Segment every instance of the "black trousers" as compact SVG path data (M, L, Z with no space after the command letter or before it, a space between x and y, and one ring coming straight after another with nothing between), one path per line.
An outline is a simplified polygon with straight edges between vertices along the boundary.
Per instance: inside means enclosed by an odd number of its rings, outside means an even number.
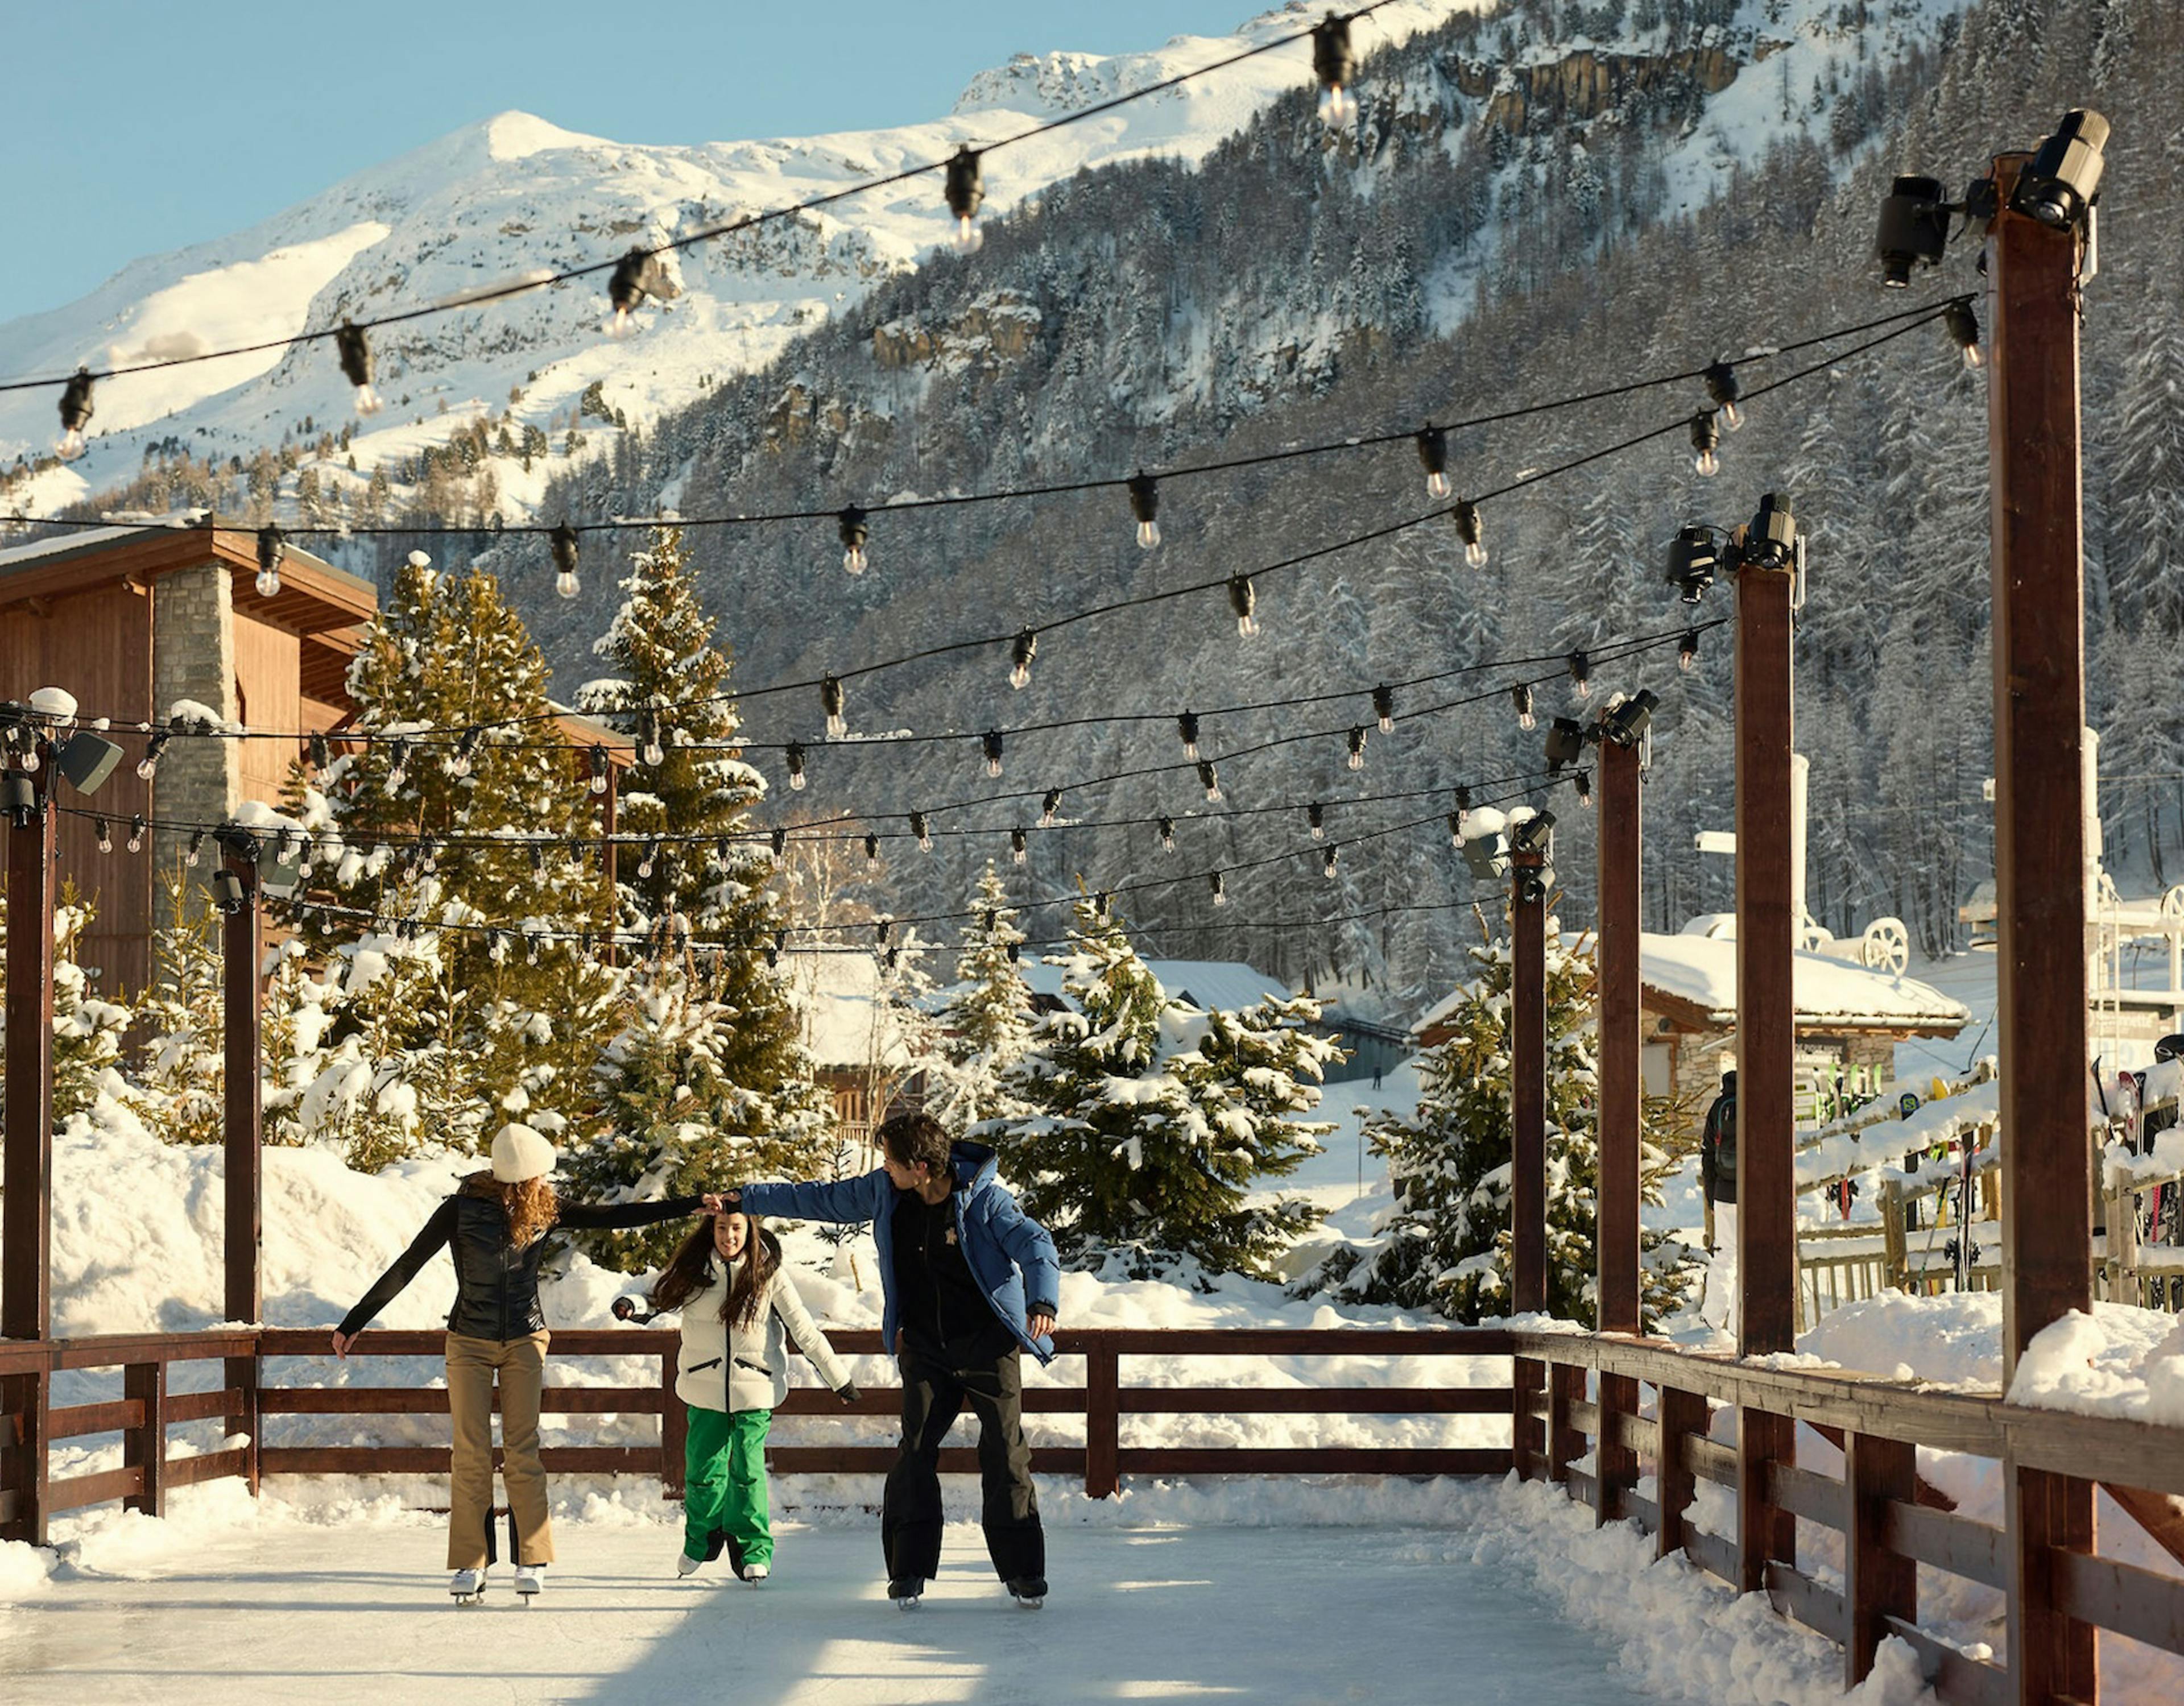
M902 1385L903 1428L900 1454L885 1482L882 1524L883 1544L889 1577L930 1579L939 1573L944 1520L938 1467L939 1452L950 1429L967 1403L980 1421L978 1454L983 1488L982 1523L991 1562L1003 1581L1045 1575L1044 1539L1031 1474L1031 1454L1021 1424L1021 1350L1012 1347L993 1362L959 1369L905 1346L899 1357Z

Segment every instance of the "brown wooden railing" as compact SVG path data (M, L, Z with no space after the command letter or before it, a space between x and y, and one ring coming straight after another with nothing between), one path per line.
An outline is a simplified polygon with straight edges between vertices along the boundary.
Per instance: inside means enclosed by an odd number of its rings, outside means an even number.
M224 1475L446 1474L449 1449L441 1444L265 1445L252 1424L250 1446L199 1458L168 1458L165 1425L215 1416L427 1416L448 1413L444 1388L305 1385L168 1396L163 1371L169 1362L214 1358L309 1358L334 1367L324 1330L267 1330L78 1341L0 1342L0 1371L12 1396L0 1406L0 1537L20 1524L34 1500L47 1514L118 1497L156 1513L164 1488ZM1080 1475L1090 1495L1114 1494L1123 1475L1501 1475L1511 1466L1509 1447L1248 1447L1125 1446L1123 1418L1154 1415L1511 1415L1513 1395L1504 1377L1485 1385L1343 1387L1128 1385L1129 1363L1142 1358L1508 1358L1511 1336L1493 1330L1088 1330L1057 1335L1060 1359L1082 1359L1083 1385L1028 1385L1022 1396L1027 1413L1084 1416L1085 1445L1034 1447L1037 1469ZM541 1456L549 1472L657 1475L671 1497L681 1492L686 1410L673 1394L677 1335L659 1330L560 1330L553 1335L553 1356L647 1359L657 1373L642 1385L546 1385L542 1413L659 1416L659 1439L639 1444L546 1447ZM883 1473L894 1458L892 1445L776 1445L768 1454L776 1474ZM45 1452L23 1445L120 1431L124 1435L125 1468L51 1482L42 1479ZM35 1397L55 1369L123 1367L127 1397L118 1402L46 1410ZM866 1386L853 1408L809 1386L792 1392L783 1414L841 1419L899 1414L899 1389ZM446 1342L440 1332L376 1330L365 1335L351 1358L437 1357ZM829 1335L844 1355L878 1356L881 1335L870 1329ZM942 1452L944 1471L975 1471L975 1450L963 1447Z
M258 1470L250 1391L235 1386L187 1394L169 1391L168 1370L174 1363L254 1356L259 1335L247 1330L181 1335L116 1335L48 1341L0 1340L0 1539L30 1526L32 1512L64 1512L120 1498L131 1508L162 1515L168 1489L236 1475L256 1487ZM54 1441L114 1433L122 1436L124 1461L121 1468L54 1480L47 1474L47 1447ZM43 1402L54 1371L120 1368L125 1394L120 1400L59 1407ZM167 1426L214 1418L226 1419L227 1432L254 1435L251 1445L176 1458L168 1456Z
M1847 1686L1864 1680L1881 1638L1896 1634L1912 1645L1942 1700L1985 1704L2017 1699L2009 1670L1947 1645L1918 1626L1916 1566L1920 1564L1998 1589L2009 1599L2012 1642L2061 1641L2064 1624L2092 1625L2184 1655L2184 1581L2096 1554L2091 1539L2041 1533L2036 1509L2044 1482L2098 1483L2172 1553L2184 1546L2184 1527L2165 1495L2184 1495L2184 1434L2172 1428L2010 1405L1995 1399L1923 1391L1856 1374L1768 1369L1628 1337L1517 1333L1516 1355L1544 1369L1545 1380L1519 1401L1515 1466L1527 1478L1558 1480L1602 1520L1631 1519L1654 1536L1658 1557L1680 1553L1740 1591L1765 1591L1778 1610L1844 1647ZM1918 1446L2002 1460L2020 1485L2008 1500L2008 1527L1958 1515L1916 1475ZM1798 1568L1795 1522L1802 1518L1844 1536L1844 1588L1835 1589ZM1690 1514L1700 1480L1737 1493L1738 1534L1717 1536L1697 1526ZM1795 1463L1794 1423L1808 1423L1841 1447L1843 1475L1826 1475ZM1736 1411L1740 1446L1730 1447L1707 1436L1714 1405ZM1642 1468L1653 1471L1658 1497L1648 1501L1634 1491ZM1591 1442L1597 1452L1591 1473L1574 1467ZM1640 1413L1642 1386L1653 1391L1651 1415Z

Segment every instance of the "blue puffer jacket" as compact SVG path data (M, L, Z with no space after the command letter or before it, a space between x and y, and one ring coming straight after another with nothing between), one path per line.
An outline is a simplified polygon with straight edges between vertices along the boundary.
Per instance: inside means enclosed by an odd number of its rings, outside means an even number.
M984 1146L959 1140L952 1146L951 1162L956 1181L952 1199L958 1237L967 1263L998 1318L1044 1364L1056 1354L1050 1336L1032 1337L1027 1325L1028 1313L1056 1313L1060 1271L1055 1247L1048 1232L1019 1208L1011 1195L997 1183L994 1152ZM860 1178L833 1183L746 1185L740 1188L740 1206L759 1215L873 1226L883 1291L883 1334L887 1346L894 1346L899 1320L892 1244L893 1211L900 1195L883 1168Z

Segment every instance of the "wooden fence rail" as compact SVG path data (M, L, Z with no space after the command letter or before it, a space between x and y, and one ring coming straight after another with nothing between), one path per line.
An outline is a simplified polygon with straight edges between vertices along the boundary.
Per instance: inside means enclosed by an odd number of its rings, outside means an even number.
M1763 1588L1779 1611L1843 1646L1847 1687L1869 1673L1879 1642L1892 1633L1911 1644L1942 1701L1985 1705L2019 1698L2008 1670L1948 1645L1918 1626L1916 1566L1920 1564L1990 1586L2036 1610L2184 1654L2184 1581L2064 1546L2036 1547L2038 1569L2022 1566L2025 1536L1924 1503L1914 1458L1919 1445L1999 1459L2009 1469L2107 1486L2127 1511L2148 1510L2154 1538L2175 1547L2160 1530L2165 1496L2184 1495L2184 1443L2175 1429L2011 1405L1994 1399L1909 1390L1870 1376L1759 1368L1633 1338L1516 1333L1516 1354L1546 1365L1550 1397L1532 1397L1530 1408L1566 1435L1541 1456L1518 1452L1520 1475L1559 1480L1602 1521L1631 1519L1654 1534L1658 1557L1680 1553L1735 1588ZM1801 1519L1843 1536L1843 1587L1836 1590L1798 1567L1795 1525ZM1629 1415L1585 1401L1585 1376L1637 1380L1653 1392L1653 1416ZM1738 1533L1716 1536L1696 1526L1691 1512L1698 1481L1712 1481L1738 1494ZM1841 1442L1843 1463L1840 1477L1796 1463L1792 1424L1799 1421ZM1734 1448L1708 1437L1717 1405L1736 1413L1741 1444ZM1655 1475L1655 1499L1636 1495L1641 1463ZM1589 1438L1596 1445L1597 1474L1575 1468Z
M444 1387L265 1384L265 1358L308 1359L316 1379L336 1369L324 1330L269 1330L70 1341L0 1341L0 1374L30 1397L0 1408L0 1537L20 1537L33 1509L48 1514L116 1498L158 1514L167 1488L225 1475L445 1474L450 1454L444 1444L247 1445L198 1457L171 1457L165 1431L171 1424L233 1415L392 1417L445 1415ZM1116 1494L1123 1475L1500 1475L1511 1466L1508 1447L1451 1447L1125 1446L1126 1415L1509 1416L1513 1397L1507 1383L1455 1385L1132 1385L1124 1378L1132 1361L1145 1358L1508 1358L1511 1336L1492 1330L1092 1330L1059 1334L1059 1357L1084 1363L1083 1385L1030 1385L1023 1393L1027 1413L1084 1416L1085 1445L1036 1448L1039 1469L1080 1475L1092 1497ZM547 1447L541 1455L549 1471L658 1476L671 1497L682 1491L685 1408L674 1396L677 1335L662 1330L562 1330L552 1340L556 1357L635 1358L650 1365L643 1385L545 1386L543 1413L658 1416L659 1439L640 1444ZM883 1473L894 1459L892 1445L777 1445L768 1457L778 1474ZM44 1469L52 1441L119 1432L123 1438L123 1467L52 1481ZM892 1417L899 1413L899 1391L872 1385L847 1410L830 1394L809 1387L794 1391L781 1413L805 1418ZM121 1368L125 1394L120 1400L52 1408L46 1397L56 1369ZM167 1391L166 1365L212 1358L259 1371L253 1387L179 1395ZM351 1361L443 1354L440 1332L376 1330L364 1335ZM866 1329L832 1334L836 1347L847 1355L881 1355L880 1335ZM976 1452L966 1447L943 1452L944 1471L975 1472Z

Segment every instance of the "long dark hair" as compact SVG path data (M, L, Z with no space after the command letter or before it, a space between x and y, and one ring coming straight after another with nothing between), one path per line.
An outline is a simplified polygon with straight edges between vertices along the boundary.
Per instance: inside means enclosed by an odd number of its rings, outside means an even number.
M728 1288L719 1313L722 1324L749 1329L755 1325L766 1287L781 1264L779 1242L755 1214L744 1213L748 1234L741 1268ZM715 1281L717 1256L715 1240L716 1217L702 1221L682 1242L648 1292L648 1300L655 1311L674 1311Z

